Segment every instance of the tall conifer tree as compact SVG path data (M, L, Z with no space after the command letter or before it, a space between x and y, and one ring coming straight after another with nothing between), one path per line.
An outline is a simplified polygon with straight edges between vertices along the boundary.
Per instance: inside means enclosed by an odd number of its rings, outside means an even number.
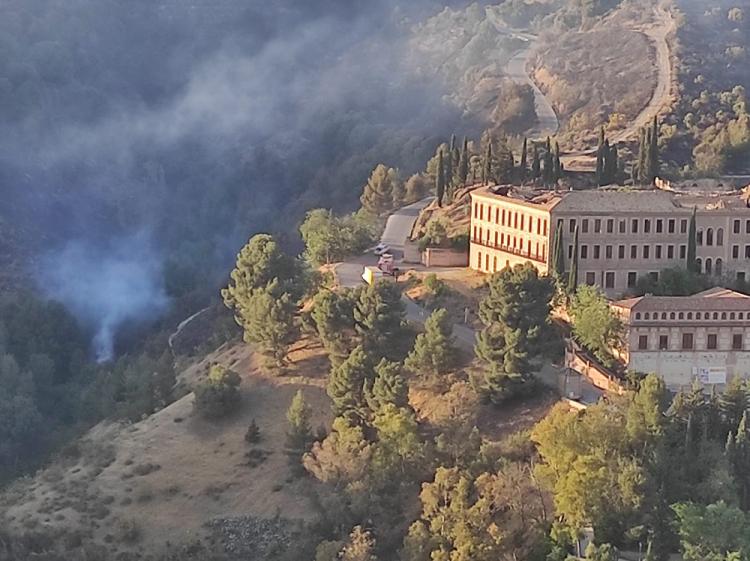
M522 182L526 179L528 171L527 156L527 138L524 136L521 152L519 168L519 176Z
M469 167L469 159L470 157L468 145L468 140L465 136L463 140L463 145L459 160L458 169L458 178L462 186L465 186L468 177Z
M445 170L443 153L442 149L439 153L438 162L438 166L436 178L436 196L437 202L439 207L443 207L442 206L445 190Z

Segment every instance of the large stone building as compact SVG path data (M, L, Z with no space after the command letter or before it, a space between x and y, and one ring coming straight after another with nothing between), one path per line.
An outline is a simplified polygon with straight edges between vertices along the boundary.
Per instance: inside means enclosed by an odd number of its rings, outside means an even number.
M578 255L578 282L600 286L610 296L618 296L635 287L639 278L648 275L657 280L661 270L686 266L689 224L694 208L696 212L697 263L706 274L745 279L750 272L750 212L745 192L734 190L712 193L677 192L657 189L604 189L566 192L526 190L520 187L483 187L472 192L470 267L479 271L492 273L521 262L531 262L542 272L547 272L554 234L560 224L566 269L570 267L574 251L573 242L576 228L579 234Z
M750 378L750 297L727 289L714 288L688 297L645 296L612 302L612 307L618 312L625 326L624 348L620 350L620 358L629 370L646 373L654 372L663 377L668 387L675 389L689 385L696 379L705 384L723 385L735 376Z

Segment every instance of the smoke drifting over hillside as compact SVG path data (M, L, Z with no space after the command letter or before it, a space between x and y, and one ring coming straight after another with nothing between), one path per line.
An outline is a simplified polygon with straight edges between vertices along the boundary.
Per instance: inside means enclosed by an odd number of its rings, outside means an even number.
M97 361L105 361L114 357L114 336L118 328L126 322L156 315L166 310L168 299L161 278L161 264L157 254L151 251L147 235L140 234L119 239L105 245L94 245L89 241L69 241L61 252L43 255L39 275L44 287L52 297L67 304L71 310L93 333L93 351Z
M403 62L409 25L437 9L437 2L355 2L340 0L262 2L227 0L192 3L101 0L9 0L0 27L0 77L0 191L5 202L0 219L26 233L29 245L47 256L39 285L70 306L87 323L95 322L104 335L122 321L159 313L164 309L166 285L175 297L213 286L223 276L233 254L251 233L269 229L290 232L303 211L313 205L353 207L369 171L382 160L411 172L433 150L438 137L467 126L457 109L442 102L443 91L427 80L414 78ZM281 213L291 218L281 226L275 216ZM103 247L115 249L104 257ZM149 238L134 233L150 231Z

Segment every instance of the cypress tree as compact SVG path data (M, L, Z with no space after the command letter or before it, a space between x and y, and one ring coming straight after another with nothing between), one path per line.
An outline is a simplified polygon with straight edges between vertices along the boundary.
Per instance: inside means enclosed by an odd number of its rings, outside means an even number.
M562 178L562 165L560 157L560 151L559 142L556 141L554 148L554 180L556 181Z
M492 160L493 156L492 151L492 143L491 138L489 142L488 141L485 157L483 173L483 182L488 185L492 178L493 169L492 166Z
M462 186L465 186L468 177L469 165L469 156L468 141L467 137L464 137L462 150L459 158L458 171L458 177L460 182Z
M445 172L443 155L443 151L440 149L438 160L438 166L436 180L436 196L439 207L442 207L443 200L445 189Z
M696 221L696 207L694 207L690 220L688 232L687 263L686 264L687 270L696 273L700 273L697 264L697 244Z
M655 180L659 173L659 161L658 138L658 121L656 116L654 116L652 127L649 140L648 157L649 155L648 166L649 182L651 183Z
M573 253L568 281L568 289L569 293L574 294L576 290L578 282L578 270L579 248L579 230L577 224L574 231L573 249Z
M612 144L610 147L608 160L607 171L608 182L612 183L616 182L618 173L619 165L619 158L618 149L616 144Z
M553 246L553 251L551 257L551 264L552 274L559 280L561 280L565 270L565 259L563 245L563 228L561 222L556 228Z
M639 183L645 183L646 181L645 176L647 172L647 145L646 130L642 128L640 131L639 146L639 152L636 173L635 175Z
M545 147L547 152L551 152L551 138L548 136L547 135Z
M602 127L596 154L596 182L598 186L604 185L605 177L605 147L606 139L604 136L604 130Z
M537 180L541 175L541 164L538 149L536 144L533 144L532 155L532 177Z
M554 179L554 168L553 170L554 163L554 159L551 150L545 151L544 159L543 176L543 180L546 185L550 184Z
M526 180L528 170L527 167L527 138L524 136L521 152L519 168L519 176L522 182Z
M444 179L446 188L445 191L446 195L445 197L448 203L452 202L453 198L453 158L452 154L453 150L452 148L445 161L445 174Z

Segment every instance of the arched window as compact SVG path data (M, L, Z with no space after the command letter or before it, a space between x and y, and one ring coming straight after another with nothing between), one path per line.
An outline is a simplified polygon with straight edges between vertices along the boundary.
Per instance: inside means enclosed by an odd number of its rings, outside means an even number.
M693 319L693 315L692 312L688 312L687 314L687 318L688 320L692 320Z
M726 320L727 318L727 314L726 312L722 312L721 317L722 320Z
M684 315L683 312L680 312L678 315L678 319L680 320L684 319Z
M743 312L739 312L738 317L739 320L743 320L744 314Z
M674 320L675 318L675 314L676 313L672 312L670 314L670 320Z
M713 244L713 230L714 229L710 228L707 230L706 237L706 245L708 246L712 246Z
M642 319L641 318L641 313L636 313L635 315L635 319L638 320Z
M715 274L716 276L720 276L722 275L723 263L721 258L717 258L716 260L715 267Z
M717 229L716 241L716 245L719 246L723 246L723 244L724 232L722 228Z
M703 245L703 230L698 230L696 236L697 245L699 246Z
M707 258L705 264L705 271L707 275L711 275L712 273L712 260L709 258Z
M648 312L647 311L644 315L644 319L647 320L651 319L650 318L650 313Z
M697 260L696 258L696 266L697 270L699 273L703 271L702 266L702 261L699 257Z
M718 312L714 312L713 314L713 318L714 320L718 320L719 316Z
M729 317L730 320L735 320L735 314L734 312L730 312Z
M662 320L666 320L667 318L667 314L666 312L662 312L661 317Z

